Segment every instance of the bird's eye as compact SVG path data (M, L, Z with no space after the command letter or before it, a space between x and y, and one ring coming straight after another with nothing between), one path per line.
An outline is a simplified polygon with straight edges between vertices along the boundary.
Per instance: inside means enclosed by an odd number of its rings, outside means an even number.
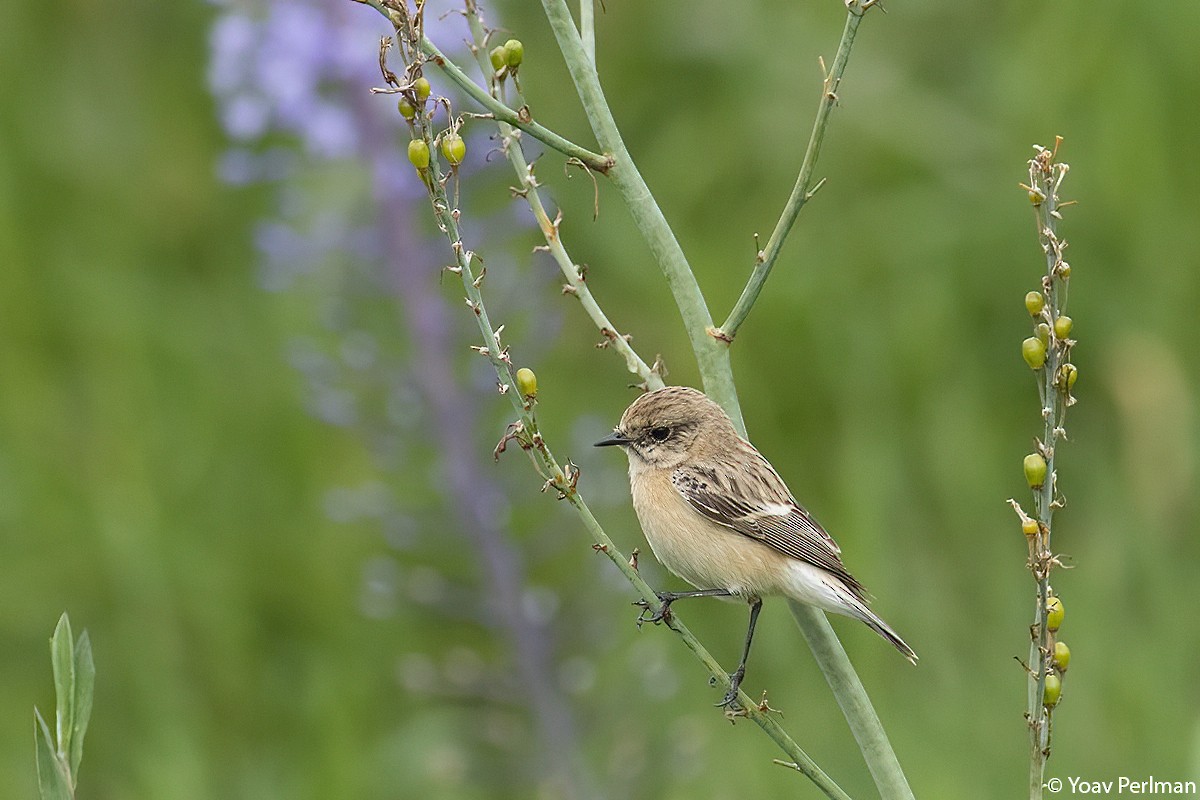
M657 427L650 430L650 435L655 441L662 442L669 438L671 431L669 427Z

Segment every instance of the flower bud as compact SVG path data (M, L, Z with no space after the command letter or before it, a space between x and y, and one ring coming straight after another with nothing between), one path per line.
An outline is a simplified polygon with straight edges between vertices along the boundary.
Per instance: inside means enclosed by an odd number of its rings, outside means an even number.
M1069 316L1061 315L1054 321L1054 330L1056 338L1063 340L1067 339L1073 326L1073 321Z
M450 132L441 140L441 151L449 163L456 166L462 162L466 153L466 146L464 141L461 136L456 133Z
M1024 474L1031 489L1039 489L1044 485L1047 474L1048 466L1043 456L1038 453L1032 453L1025 456L1023 463Z
M1071 272L1071 268L1068 262L1063 261L1058 264L1057 271L1058 275L1064 280L1069 279Z
M1071 656L1069 648L1065 643L1060 641L1055 643L1053 655L1053 663L1055 668L1061 673L1065 673L1068 668Z
M1028 519L1022 523L1022 531L1027 536L1035 536L1039 531L1039 525L1037 521L1032 519Z
M1057 705L1061 696L1061 679L1053 673L1048 673L1045 678L1043 697L1043 706L1049 709Z
M505 51L505 63L511 70L516 68L523 62L524 47L522 41L515 39L510 39L504 43L503 47Z
M415 117L416 109L408 99L401 95L397 103L399 113L407 120L411 120Z
M498 72L507 65L508 57L505 47L502 45L494 48L490 51L489 56L490 62L494 70Z
M1049 631L1054 632L1058 630L1063 622L1065 617L1065 610L1060 598L1053 596L1047 600L1047 627Z
M523 367L517 370L516 377L517 388L523 398L531 398L536 397L538 389L536 375L531 369Z
M1046 344L1035 337L1026 338L1022 343L1022 356L1031 369L1037 370L1041 368L1045 363L1047 351Z
M429 149L426 143L423 139L412 139L408 146L408 157L413 166L420 170L428 168L430 160L430 154Z
M423 102L425 100L431 95L431 86L428 80L422 76L417 78L414 82L414 90L418 99Z
M1044 307L1045 301L1045 297L1041 292L1035 291L1029 291L1025 297L1025 305L1031 317L1037 317L1041 312Z

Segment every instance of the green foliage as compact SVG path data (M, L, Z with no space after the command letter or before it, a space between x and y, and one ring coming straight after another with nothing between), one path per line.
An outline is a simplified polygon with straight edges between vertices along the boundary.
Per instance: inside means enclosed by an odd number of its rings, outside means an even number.
M204 83L209 4L14 4L0 33L0 265L0 525L0 608L5 608L0 676L0 797L36 796L25 715L45 682L45 621L66 606L85 619L105 655L84 785L90 797L175 800L537 796L537 776L522 770L532 741L522 708L480 704L464 692L473 653L502 699L512 653L481 624L437 618L413 594L435 563L453 593L479 580L470 549L441 523L433 442L416 438L382 479L356 436L307 415L288 344L301 334L336 355L322 321L345 310L329 298L352 279L323 273L314 289L273 295L255 286L253 227L265 209L264 191L219 186L212 168L224 145ZM1196 774L1200 597L1191 587L1200 560L1197 426L1200 175L1189 156L1200 106L1199 6L1070 1L1052 4L895 3L863 27L816 174L830 180L808 206L732 352L751 437L839 542L882 613L922 655L914 670L871 637L834 618L920 798L1011 798L1024 789L1019 646L1029 631L1025 542L997 493L1026 491L1016 464L1029 449L1030 375L1015 346L1027 333L1017 305L1037 264L1025 200L1016 192L1028 146L1062 132L1072 166L1071 252L1079 270L1070 308L1089 336L1073 354L1089 393L1072 412L1069 503L1056 525L1078 568L1055 576L1070 604L1071 686L1048 775ZM610 3L597 16L597 55L630 147L694 263L718 319L733 305L793 180L801 152L759 157L749 139L804 142L821 76L813 54L833 55L842 6L778 2ZM614 798L786 797L803 779L763 760L762 736L708 712L719 696L663 631L634 630L627 592L531 483L519 454L493 468L489 453L509 421L487 395L475 442L482 465L510 491L504 518L529 569L530 603L558 633L556 659L598 780ZM630 400L627 372L561 290L534 230L508 252L490 256L488 281L528 295L556 327L512 355L538 370L541 427L583 470L583 489L606 499L596 511L624 549L640 546L647 581L671 589L637 532L619 467L588 452ZM698 382L667 291L610 188L600 181L600 220L591 222L592 181L563 178L547 154L539 171L594 293L644 354L663 353L673 384ZM859 754L784 608L765 605L748 691L768 689L771 705L828 734L811 753L854 798L873 796ZM527 46L520 79L537 118L581 142L588 138L564 73L537 3L510 2L492 12ZM403 487L419 528L439 535L398 555L382 543L377 518L325 514L330 491L386 479ZM687 621L722 661L736 660L744 611L715 601ZM364 606L364 565L370 557L399 558L397 591ZM493 156L495 183L480 187L474 203L509 209L510 169ZM325 202L344 202L362 183L351 167L321 175ZM381 301L360 317L364 329L395 332L396 310ZM464 346L459 392L488 392ZM445 302L462 303L445 279Z
M63 612L50 641L56 700L55 733L53 737L39 710L35 707L35 740L39 790L42 800L60 800L73 798L82 754L83 743L92 711L95 669L89 637L85 630L76 642L67 614Z

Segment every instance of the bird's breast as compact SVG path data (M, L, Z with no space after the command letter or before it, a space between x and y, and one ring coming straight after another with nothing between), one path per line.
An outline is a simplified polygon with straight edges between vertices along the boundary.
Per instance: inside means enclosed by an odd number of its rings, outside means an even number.
M764 544L753 540L711 520L694 509L675 488L670 479L670 470L636 469L631 461L631 487L634 507L647 540L657 560L675 574L700 589L722 588L743 596L781 594L787 574L788 557Z

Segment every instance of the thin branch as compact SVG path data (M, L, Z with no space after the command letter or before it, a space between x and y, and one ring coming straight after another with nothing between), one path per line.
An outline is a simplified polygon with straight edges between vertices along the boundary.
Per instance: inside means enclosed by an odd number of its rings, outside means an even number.
M832 111L838 102L837 91L844 73L859 24L871 4L854 1L849 4L845 25L835 58L824 78L821 98L811 134L797 180L780 217L765 247L757 255L752 273L742 293L728 317L718 330L720 340L731 343L750 312L762 289L802 208L820 188L824 181L812 184L814 170Z
M571 158L575 158L597 172L606 173L612 166L612 157L595 153L568 140L531 119L526 108L524 114L501 103L473 81L437 48L435 44L421 33L418 46L442 72L469 96L492 114L494 118L527 132L550 147ZM395 10L390 8L384 0L352 0L371 6L392 23L398 36L405 36L402 21Z
M614 162L611 157L595 153L572 142L496 100L467 76L427 38L423 36L421 40L421 48L446 75L473 99L489 111L498 120L527 132L550 147L571 158L577 159L595 171L606 174Z
M632 347L627 336L621 333L610 320L592 294L582 269L570 257L562 241L559 220L551 220L542 201L532 167L526 160L518 133L507 123L495 120L501 136L502 147L520 183L518 193L524 197L537 222L546 242L546 248L559 267L566 281L563 291L574 296L605 338L602 345L618 354L624 359L627 369L641 379L647 389L657 389L664 385L660 372L646 363ZM491 65L485 54L486 32L476 4L468 1L466 15L472 33L473 51L482 72L486 75L492 74ZM492 80L493 97L498 91L497 82Z
M621 196L665 277L681 316L702 376L706 393L723 407L740 428L742 419L732 375L728 347L713 336L712 318L699 286L679 243L627 150L601 87L594 63L589 57L565 0L542 0L543 6L593 131L602 149L613 156L614 164L607 174Z

